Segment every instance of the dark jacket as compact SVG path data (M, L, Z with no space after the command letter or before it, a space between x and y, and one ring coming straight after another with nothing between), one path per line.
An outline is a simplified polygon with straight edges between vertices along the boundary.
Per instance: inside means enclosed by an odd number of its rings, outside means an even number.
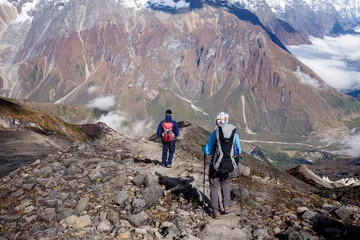
M172 118L170 115L167 115L164 120L161 121L158 126L157 130L157 134L160 138L162 135L162 123L165 121L171 122L172 121L173 123L173 132L176 138L177 136L178 138L179 133L179 129L178 125L176 121L172 120Z

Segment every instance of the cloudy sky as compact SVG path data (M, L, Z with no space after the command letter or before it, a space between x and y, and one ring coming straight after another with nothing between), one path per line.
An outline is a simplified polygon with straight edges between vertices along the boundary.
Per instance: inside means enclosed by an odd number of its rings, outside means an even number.
M332 37L326 37L323 39L315 38L311 37L310 39L313 44L312 45L292 46L287 46L292 53L292 54L309 67L323 79L330 86L344 92L360 89L360 36L346 35L334 38Z

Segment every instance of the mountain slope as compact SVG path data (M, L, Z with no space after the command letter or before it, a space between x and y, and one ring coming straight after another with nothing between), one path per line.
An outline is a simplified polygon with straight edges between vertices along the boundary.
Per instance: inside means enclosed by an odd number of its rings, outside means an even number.
M27 165L39 158L41 158L55 152L60 149L73 142L86 141L92 141L102 137L107 134L110 134L114 131L102 123L93 124L77 125L70 124L56 117L40 112L34 110L13 100L0 98L0 176L23 165Z
M33 163L32 165L15 170L0 180L0 222L0 236L9 239L17 238L28 239L34 238L65 239L143 239L203 239L210 240L227 239L231 240L264 238L271 239L303 239L317 239L355 239L359 231L359 205L353 205L346 205L327 197L327 193L322 197L314 193L317 189L287 174L243 153L244 163L250 167L250 171L232 180L230 185L233 205L229 214L222 214L219 220L212 219L210 215L208 169L210 163L206 162L205 175L201 147L210 133L194 124L181 129L181 142L177 147L172 169L160 167L161 146L144 138L136 138L119 135L104 138L95 142L75 143ZM353 191L344 200L353 200L357 204L358 187L344 192ZM338 232L335 237L329 230Z
M86 104L98 98L112 96L115 100L111 110L123 110L142 119L149 117L155 119L162 118L162 113L152 111L155 102L161 103L157 108L162 109L188 104L179 114L203 123L210 129L213 124L213 117L219 109L228 111L242 130L247 128L257 132L300 134L300 135L319 134L328 135L327 130L342 134L348 131L344 121L356 120L360 109L359 103L348 97L331 89L309 69L286 51L278 46L264 28L242 19L229 10L204 4L199 8L174 14L150 9L135 10L125 7L114 1L69 1L62 5L41 3L38 8L42 10L34 12L31 28L27 33L24 43L2 73L7 76L7 84L3 84L2 95L42 102L53 102L71 105ZM174 102L160 101L164 89L173 95ZM5 30L4 35L12 33Z

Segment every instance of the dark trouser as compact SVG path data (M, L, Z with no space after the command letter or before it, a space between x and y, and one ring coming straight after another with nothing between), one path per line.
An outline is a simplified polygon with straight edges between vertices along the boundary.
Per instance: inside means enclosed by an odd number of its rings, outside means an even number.
M210 197L213 210L215 211L219 211L219 197L218 192L219 186L221 187L223 203L224 208L225 207L231 207L232 203L230 195L230 175L227 173L221 173L217 172L210 164L209 173L210 193Z
M175 144L176 140L174 140L170 143L163 143L162 163L162 165L171 165L175 150ZM168 154L169 151L169 156L167 156Z

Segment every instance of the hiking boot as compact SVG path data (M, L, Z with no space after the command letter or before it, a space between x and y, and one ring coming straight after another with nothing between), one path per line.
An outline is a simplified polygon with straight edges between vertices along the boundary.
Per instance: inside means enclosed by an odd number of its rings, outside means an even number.
M227 214L231 212L231 207L224 207L224 214Z
M166 165L167 168L172 168L172 166L170 165Z
M219 219L220 217L220 212L218 211L213 211L212 216L214 219Z
M160 163L161 168L162 167L166 167L166 164Z

